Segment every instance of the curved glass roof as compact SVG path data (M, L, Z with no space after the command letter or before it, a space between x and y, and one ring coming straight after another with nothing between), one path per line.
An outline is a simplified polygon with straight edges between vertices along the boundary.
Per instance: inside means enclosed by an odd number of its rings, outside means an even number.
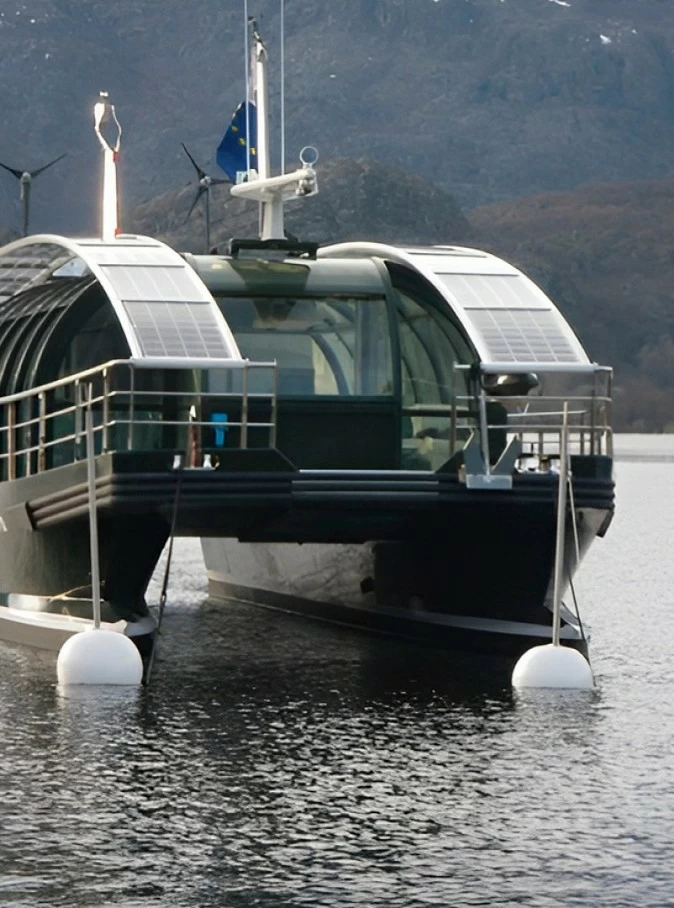
M48 280L63 278L65 292L68 278L90 274L98 280L110 300L134 357L208 359L241 359L238 348L229 328L211 295L192 267L178 254L158 241L144 237L122 236L110 242L94 239L73 240L51 235L38 235L14 242L0 249L0 321L3 321L3 306L20 292Z
M530 280L516 268L495 256L479 250L445 246L423 247L397 247L374 243L345 243L319 249L319 256L333 258L344 256L371 256L405 265L425 278L441 295L463 325L483 362L534 365L566 365L589 364L589 359L574 332L552 301Z

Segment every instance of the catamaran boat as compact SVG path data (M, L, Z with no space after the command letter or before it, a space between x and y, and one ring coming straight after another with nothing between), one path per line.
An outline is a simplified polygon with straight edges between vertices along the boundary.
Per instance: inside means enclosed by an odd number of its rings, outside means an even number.
M105 156L102 236L80 241L47 234L29 237L0 248L0 635L54 647L90 619L92 590L86 457L94 460L103 620L147 646L155 633L145 600L146 587L169 537L201 536L211 597L250 603L470 651L493 651L513 657L551 636L558 488L568 481L562 587L573 592L572 577L593 539L605 533L613 516L611 370L593 363L553 302L517 268L484 251L446 245L415 247L352 242L322 248L284 238L283 202L316 192L315 161L304 155L296 172L271 177L266 122L266 52L256 33L257 101L236 122L257 120L256 169L248 164L231 193L262 203L262 239L232 242L229 254L181 255L154 239L118 233L114 165L118 146L103 139L98 128L105 119L116 121L109 99L101 98L94 118ZM584 651L586 642L579 616L564 605L560 641ZM571 453L567 476L558 470L563 441ZM93 445L84 430L87 411L93 420Z

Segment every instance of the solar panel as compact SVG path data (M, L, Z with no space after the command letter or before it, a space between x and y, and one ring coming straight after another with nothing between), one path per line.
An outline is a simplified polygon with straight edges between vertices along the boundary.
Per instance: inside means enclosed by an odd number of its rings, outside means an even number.
M53 275L65 280L88 272L99 281L117 314L133 355L199 358L239 358L239 353L230 330L208 290L189 264L173 250L158 241L142 237L127 236L107 243L97 239L75 240L47 236L31 238L11 245L0 258L0 307L33 281L50 279Z
M475 309L470 313L471 319L481 336L491 361L503 362L573 363L578 361L577 353L567 336L560 332L556 314L550 311L532 310L491 311L486 309Z
M208 305L203 303L149 301L125 301L124 306L136 333L142 355L152 357L222 358L228 354L223 353L222 336L211 316Z

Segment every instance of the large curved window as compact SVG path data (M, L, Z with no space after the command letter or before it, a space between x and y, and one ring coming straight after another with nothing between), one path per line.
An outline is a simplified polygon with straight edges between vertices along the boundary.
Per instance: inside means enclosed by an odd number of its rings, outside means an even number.
M242 355L254 361L277 361L279 368L279 394L286 396L306 396L325 395L379 397L392 395L394 391L391 345L386 302L383 297L346 298L328 297L314 298L264 297L221 297L218 302L229 325L233 332Z
M401 266L389 265L395 296L400 354L402 421L402 465L409 469L438 469L450 457L451 411L454 395L466 395L466 373L455 369L455 364L469 364L473 358L470 346L453 320L448 306L419 276Z

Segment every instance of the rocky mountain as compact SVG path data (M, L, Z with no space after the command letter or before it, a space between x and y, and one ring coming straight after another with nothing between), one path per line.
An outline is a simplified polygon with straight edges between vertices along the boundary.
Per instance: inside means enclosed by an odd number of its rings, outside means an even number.
M317 145L324 159L365 157L383 161L430 180L468 207L537 192L574 188L594 180L656 178L674 170L674 5L668 0L423 0L333 0L327 5L308 0L286 0L287 145L290 164L303 144ZM0 9L0 82L4 88L0 160L13 166L34 168L65 150L70 156L34 186L34 228L67 231L93 229L96 206L92 200L99 173L99 153L91 126L91 106L100 88L111 92L124 128L122 179L128 209L186 180L181 140L203 161L212 157L223 128L243 94L242 0L115 0L4 0ZM279 0L249 0L270 46L276 136L279 128ZM19 224L17 181L4 171L0 176L0 224Z
M362 159L358 160L339 159L321 164L318 172L319 192L316 196L287 205L285 221L287 230L300 238L324 243L355 239L367 239L385 242L432 243L443 239L448 242L467 243L472 235L470 225L453 197L424 180L391 166ZM135 208L124 222L124 229L160 237L177 249L196 252L206 251L204 198L198 202L191 216L187 217L195 197L196 185L189 185L177 190L171 190ZM228 185L212 187L211 207L211 244L225 251L231 237L255 237L258 232L258 205L230 197Z
M301 238L326 242L360 238L392 242L449 243L479 246L516 263L549 293L573 325L593 360L615 367L615 424L619 429L638 431L674 430L674 308L671 289L674 284L674 177L653 181L597 184L570 192L540 194L478 207L463 215L453 198L425 181L388 166L366 161L337 160L320 167L320 195L287 208L287 228ZM160 236L177 248L195 251L205 250L203 201L189 220L185 220L196 191L192 185L168 192L132 211L124 228ZM227 197L227 187L216 187L212 201L212 243L224 251L231 236L255 236L257 229L257 207Z
M674 431L674 307L671 295L674 284L674 177L663 180L595 185L564 194L550 193L482 207L468 213L477 243L518 264L553 297L577 331L590 355L597 361L614 366L616 372L615 409L617 427L637 431Z
M320 149L320 195L288 211L287 228L302 237L323 241L362 237L391 241L454 242L485 246L522 266L555 298L595 358L617 366L616 413L620 427L660 431L674 424L674 255L671 251L674 151L674 4L669 0L353 0L286 0L286 59L287 163L293 167L299 149L310 142ZM124 228L159 235L180 248L204 249L203 207L185 221L194 194L193 171L179 144L184 140L198 161L215 175L214 150L244 90L242 0L115 0L5 0L0 6L0 84L4 85L0 162L32 170L66 150L68 157L34 184L32 225L36 231L91 232L96 229L101 154L92 130L92 106L100 88L110 91L124 129L120 176ZM227 198L226 186L214 189L212 243L222 246L231 237L255 232L255 209ZM273 136L279 138L279 0L248 0L271 49ZM20 222L17 181L0 170L0 243L12 237Z

